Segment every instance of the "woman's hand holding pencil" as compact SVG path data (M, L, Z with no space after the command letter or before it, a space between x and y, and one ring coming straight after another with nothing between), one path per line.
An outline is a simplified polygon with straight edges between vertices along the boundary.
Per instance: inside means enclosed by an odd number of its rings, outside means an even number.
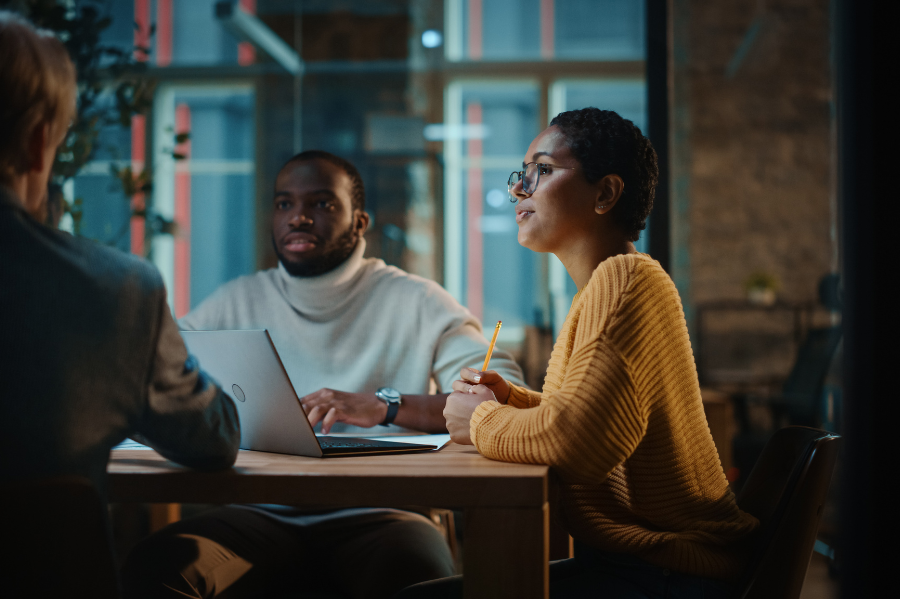
M462 444L472 444L469 427L472 414L479 405L486 401L497 401L504 404L508 401L510 390L509 384L497 372L486 370L493 350L501 323L498 321L482 370L463 368L460 373L461 379L453 382L452 387L454 391L448 397L444 411L448 431L453 441Z
M492 401L506 402L509 395L509 385L496 371L479 371L474 369L466 368L461 371L461 380L454 381L452 385L454 392L448 396L443 413L448 431L453 441L462 444L472 444L470 437L470 423L472 414L483 402Z
M479 391L478 387L485 387L494 395L488 399L497 401L506 405L510 391L509 385L502 376L495 371L481 371L470 368L463 368L460 374L460 380L454 381L452 387L454 391L471 394L475 394Z
M469 393L475 393L477 385L482 385L488 388L494 395L493 399L506 404L510 390L508 383L496 372L487 370L497 339L499 331L502 325L502 321L498 321L488 348L482 369L479 371L472 368L465 368L460 371L461 380L456 381L452 384L454 391Z

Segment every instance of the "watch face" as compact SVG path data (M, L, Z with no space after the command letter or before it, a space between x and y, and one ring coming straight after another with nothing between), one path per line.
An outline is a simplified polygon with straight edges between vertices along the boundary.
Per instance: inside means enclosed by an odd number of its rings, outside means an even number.
M401 394L395 389L388 387L383 387L379 389L377 393L385 399L395 401L400 400Z

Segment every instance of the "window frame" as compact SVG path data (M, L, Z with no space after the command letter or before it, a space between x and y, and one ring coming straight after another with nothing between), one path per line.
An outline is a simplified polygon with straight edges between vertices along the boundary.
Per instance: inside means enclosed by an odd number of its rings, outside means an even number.
M175 189L176 161L172 156L176 117L176 95L214 95L237 92L250 93L254 96L254 104L258 104L258 91L256 81L251 78L237 78L189 83L175 80L161 82L155 91L152 110L151 163L154 184L151 194L150 203L155 213L168 220L175 220ZM150 260L159 270L167 290L167 297L170 309L175 310L178 289L175 274L175 237L168 234L154 234L151 240ZM251 166L242 164L243 168L255 175L260 171L260 157L254 139L254 158ZM204 160L200 166L202 170L216 171L216 163L245 162L241 161L219 160L212 161ZM254 122L255 138L259 136L257 117L258 109L258 105L254 109ZM188 172L194 172L188 163Z

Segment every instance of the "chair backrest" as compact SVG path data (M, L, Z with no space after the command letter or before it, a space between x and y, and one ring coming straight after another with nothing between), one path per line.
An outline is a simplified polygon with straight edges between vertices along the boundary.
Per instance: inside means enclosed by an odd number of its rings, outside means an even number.
M756 535L748 564L736 595L737 599L795 599L799 596L812 554L822 508L826 498L840 444L840 437L829 432L803 427L787 427L776 432L768 443L747 480L738 499L739 508L760 519L760 528Z
M58 477L46 479L0 483L0 507L5 521L2 535L6 556L0 562L0 579L4 594L13 597L87 597L102 599L118 597L118 584L104 505L90 481L79 477Z
M806 338L799 348L796 360L782 388L782 394L792 423L803 425L815 425L815 405L820 399L825 378L840 341L842 333L840 325L830 327L810 330Z
M782 396L792 424L807 426L818 426L816 408L821 399L824 381L834 357L842 336L842 330L840 324L828 327L811 329L798 349L796 360L782 388ZM820 279L818 291L820 304L833 313L842 309L842 293L840 276L836 273L828 273Z

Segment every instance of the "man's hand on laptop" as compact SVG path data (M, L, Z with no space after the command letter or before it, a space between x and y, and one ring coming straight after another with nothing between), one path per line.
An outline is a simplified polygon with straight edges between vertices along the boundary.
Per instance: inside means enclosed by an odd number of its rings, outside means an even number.
M328 434L335 423L339 422L362 427L372 427L384 421L387 415L388 405L373 393L351 393L324 388L301 398L301 404L312 426L322 422L322 433Z

